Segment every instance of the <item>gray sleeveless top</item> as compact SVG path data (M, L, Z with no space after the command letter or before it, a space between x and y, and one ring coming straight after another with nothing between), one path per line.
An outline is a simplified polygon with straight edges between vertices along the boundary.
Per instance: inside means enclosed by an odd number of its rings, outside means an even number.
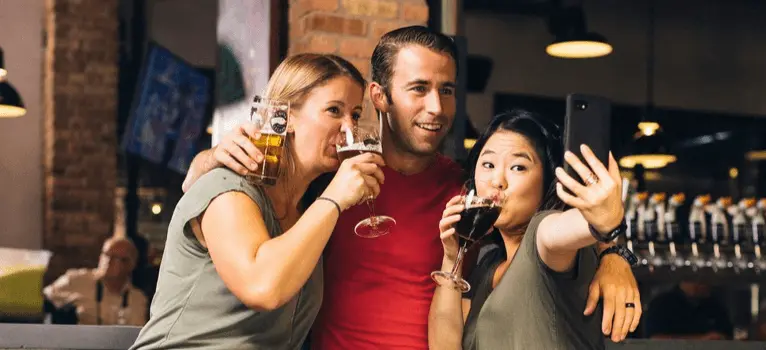
M499 263L506 259L503 248L498 248L487 253L471 275L470 282L473 288L464 298L471 298L471 305L464 329L463 340L463 350L484 349L555 350L586 349L605 349L604 338L600 329L602 314L601 304L591 316L583 316L587 298L588 288L598 266L598 259L594 247L579 249L573 270L563 273L555 272L546 266L540 258L536 243L537 229L543 218L554 211L537 213L532 219L518 250L509 267L493 291L492 280Z
M318 312L321 303L323 286L321 260L302 290L289 302L278 309L270 312L258 312L248 308L228 289L217 273L207 249L201 245L188 225L189 221L199 216L218 195L232 191L244 192L260 207L267 228L272 237L279 235L282 231L269 199L261 189L250 184L239 175L227 169L216 169L201 177L178 203L170 223L156 291L152 302L149 321L141 331L132 349L300 349L303 342Z

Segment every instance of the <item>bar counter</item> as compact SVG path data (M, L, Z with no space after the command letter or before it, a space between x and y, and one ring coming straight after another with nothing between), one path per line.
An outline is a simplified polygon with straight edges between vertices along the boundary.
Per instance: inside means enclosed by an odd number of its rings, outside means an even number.
M68 349L87 350L127 350L138 335L140 328L136 327L110 326L84 326L62 325L32 324L0 324L0 350L21 349L29 349L62 350ZM702 341L629 339L619 344L607 343L607 350L757 350L766 349L766 342L738 341Z

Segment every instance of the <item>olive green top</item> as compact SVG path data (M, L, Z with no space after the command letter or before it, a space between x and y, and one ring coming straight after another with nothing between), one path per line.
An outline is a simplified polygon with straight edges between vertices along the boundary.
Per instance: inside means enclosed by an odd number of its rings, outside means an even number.
M141 331L132 349L300 349L303 342L319 310L322 298L323 282L321 260L299 294L277 310L266 312L258 312L247 307L228 289L218 274L208 251L196 238L188 223L204 212L212 200L223 193L234 191L245 193L260 207L267 228L272 238L283 233L270 201L261 188L252 185L239 175L227 169L216 169L201 177L178 203L169 226L166 245L155 295L152 302L149 321Z
M604 349L604 338L600 330L602 311L601 306L590 316L583 316L588 294L588 288L598 266L598 259L594 247L587 247L579 250L572 270L561 273L552 270L543 263L537 250L536 237L537 229L543 218L555 211L546 211L537 214L532 218L519 248L504 275L493 290L492 279L499 264L506 259L503 247L488 252L471 275L470 283L474 289L465 295L472 300L464 331L463 349L571 350Z

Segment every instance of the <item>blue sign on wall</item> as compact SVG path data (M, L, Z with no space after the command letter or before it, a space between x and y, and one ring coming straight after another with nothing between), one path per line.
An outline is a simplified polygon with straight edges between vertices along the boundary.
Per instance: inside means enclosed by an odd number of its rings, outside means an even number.
M151 44L140 78L137 91L138 96L129 118L122 144L124 150L157 164L165 164L171 169L181 173L186 173L192 159L197 152L197 141L203 131L204 116L210 101L211 82L208 77L164 48L156 44Z

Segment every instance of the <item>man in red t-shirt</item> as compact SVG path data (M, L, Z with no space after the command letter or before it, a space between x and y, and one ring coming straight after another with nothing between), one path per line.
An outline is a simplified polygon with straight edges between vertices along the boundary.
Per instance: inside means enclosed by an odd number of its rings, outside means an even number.
M372 80L368 94L381 118L385 181L375 202L375 213L393 217L397 223L389 234L372 239L360 237L354 234L354 225L370 214L366 205L352 207L342 213L325 251L324 299L322 308L312 330L311 347L315 350L355 349L428 349L427 325L429 309L435 286L430 277L431 272L440 268L443 251L439 237L438 223L447 201L459 192L463 181L462 169L455 163L437 152L452 125L456 111L455 97L457 57L455 45L451 38L421 26L399 28L384 35L372 54ZM637 286L629 265L622 258L607 254L594 279L587 311L592 312L600 296L604 299L603 333L609 334L614 323L613 339L618 340L628 331L622 327L626 296L639 300ZM242 164L253 164L254 160L232 143L218 145L222 152L208 150L195 157L184 185L185 189L205 172L222 165L235 169L247 169ZM241 127L232 132L246 133ZM635 311L640 316L640 304Z
M358 237L354 232L355 223L370 215L367 206L357 206L344 212L325 251L325 289L323 306L312 330L311 345L313 349L424 349L428 348L427 321L435 286L429 274L440 267L443 251L438 235L438 223L447 200L459 193L463 179L462 170L455 162L437 153L452 124L456 110L456 47L450 38L420 26L398 29L384 35L372 54L372 81L368 95L381 118L385 181L375 202L375 213L393 217L397 222L389 234L372 239Z

